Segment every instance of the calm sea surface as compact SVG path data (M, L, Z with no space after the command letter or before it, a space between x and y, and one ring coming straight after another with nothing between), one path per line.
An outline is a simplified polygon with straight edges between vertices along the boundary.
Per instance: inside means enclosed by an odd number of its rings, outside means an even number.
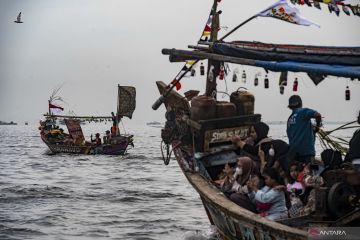
M160 150L160 129L144 125L127 126L127 132L134 134L135 148L129 150L125 156L89 156L58 154L52 155L41 140L36 126L0 126L0 239L34 239L38 240L59 239L199 239L217 239L214 231L210 225L198 195L184 177L174 159L166 167L163 163ZM91 133L103 133L111 126L102 124L89 124L82 127L88 139ZM286 139L285 125L271 125L270 135L276 138ZM350 137L353 131L348 132L343 136ZM329 129L334 128L339 125L331 125Z

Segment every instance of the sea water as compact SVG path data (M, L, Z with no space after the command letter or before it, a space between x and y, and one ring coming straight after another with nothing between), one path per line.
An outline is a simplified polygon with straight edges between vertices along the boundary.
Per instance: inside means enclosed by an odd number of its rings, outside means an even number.
M173 239L188 240L217 239L215 231L210 225L199 196L185 178L174 159L166 167L163 163L160 150L160 129L143 124L126 126L127 133L134 134L135 148L129 150L125 156L99 156L57 154L51 154L41 139L36 125L20 126L0 126L0 239L32 239L36 240L63 239ZM87 139L98 131L101 135L111 126L102 124L87 124L82 127ZM282 124L270 124L270 135L274 138L286 139L286 126ZM352 130L342 135L348 139L352 136ZM340 125L334 124L325 127L332 129ZM318 141L317 148L321 150Z

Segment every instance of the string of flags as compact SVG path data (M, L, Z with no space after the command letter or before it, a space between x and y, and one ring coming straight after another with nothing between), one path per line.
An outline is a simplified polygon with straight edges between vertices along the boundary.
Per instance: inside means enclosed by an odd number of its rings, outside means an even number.
M314 6L316 8L322 10L320 2L321 3L327 5L327 7L330 13L334 12L338 17L340 14L340 8L346 15L350 16L351 15L350 11L355 16L360 16L360 7L357 3L357 5L353 4L348 4L344 3L344 0L294 0L290 0L293 4L304 5L306 5L310 7Z
M180 90L181 89L181 85L179 81L178 81L183 74L190 69L191 70L184 76L188 76L187 74L190 74L190 76L195 76L196 74L195 66L197 61L191 60L187 60L182 68L179 72L171 82L172 85L175 85L176 90ZM216 13L214 9L212 8L204 28L200 37L199 42L209 42L210 40L212 28L212 21L215 13ZM200 75L205 75L205 68L203 63L201 61L200 70ZM225 69L223 69L223 73L221 81L223 78L224 80L225 70ZM222 2L220 1L222 0L217 0L218 3ZM220 73L221 75L221 70Z

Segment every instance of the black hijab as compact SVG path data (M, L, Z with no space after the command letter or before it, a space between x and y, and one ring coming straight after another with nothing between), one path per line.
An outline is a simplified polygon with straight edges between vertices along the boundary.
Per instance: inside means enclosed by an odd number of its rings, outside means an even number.
M262 122L259 122L254 125L254 129L257 135L257 137L255 141L255 143L257 143L263 139L267 137L269 131L269 127L266 123Z

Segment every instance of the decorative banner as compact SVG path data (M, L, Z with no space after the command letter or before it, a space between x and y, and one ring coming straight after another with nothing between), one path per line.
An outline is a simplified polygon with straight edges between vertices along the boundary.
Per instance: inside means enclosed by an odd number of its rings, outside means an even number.
M340 5L342 10L346 15L350 16L350 10L351 10L354 16L360 16L360 6L358 5L345 4L343 0L311 0L313 1L307 0L290 0L292 4L304 5L305 2L309 7L310 5L311 8L312 4L317 8L321 10L321 8L320 3L328 5L328 9L330 13L334 12L338 17L340 14Z
M80 127L80 122L79 120L71 119L64 119L64 121L68 129L69 133L73 139L77 141L81 141L85 140L82 130L81 125Z
M279 1L268 8L264 10L255 16L270 17L271 17L275 18L295 24L307 26L314 25L318 27L320 27L320 26L306 19L301 16L299 10L296 8L288 5L287 0L279 0Z

